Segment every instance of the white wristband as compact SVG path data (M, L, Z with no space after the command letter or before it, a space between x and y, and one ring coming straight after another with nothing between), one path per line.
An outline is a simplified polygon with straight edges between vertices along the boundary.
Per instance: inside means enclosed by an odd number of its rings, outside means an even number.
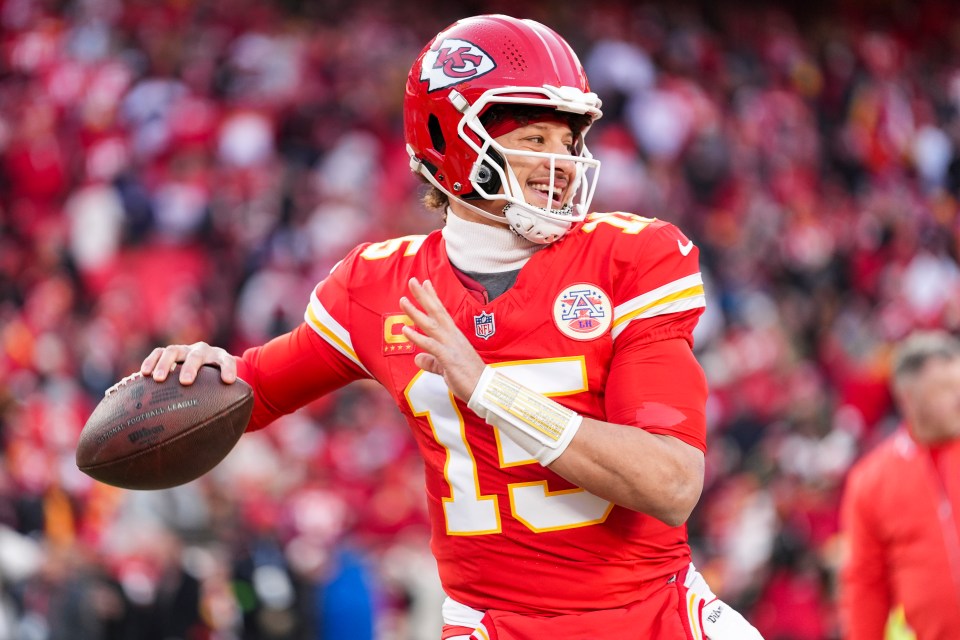
M582 416L552 400L521 385L487 365L484 370L467 406L514 441L542 465L547 466L562 454L573 438L583 420Z

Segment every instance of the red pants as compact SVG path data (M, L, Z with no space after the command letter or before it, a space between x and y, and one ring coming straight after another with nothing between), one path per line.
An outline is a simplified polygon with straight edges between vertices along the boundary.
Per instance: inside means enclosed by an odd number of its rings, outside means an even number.
M474 640L583 640L597 638L608 640L693 640L689 625L683 582L684 570L675 580L668 582L641 601L624 608L548 617L529 616L494 610L486 610L480 626L476 629L448 625L444 627L442 639L466 636Z

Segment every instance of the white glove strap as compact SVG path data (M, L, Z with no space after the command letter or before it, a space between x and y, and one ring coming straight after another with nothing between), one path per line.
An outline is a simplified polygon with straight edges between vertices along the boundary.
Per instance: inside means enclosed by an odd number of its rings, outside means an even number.
M547 466L563 453L582 423L582 416L552 400L517 383L488 365L484 370L467 406L514 441L542 465Z

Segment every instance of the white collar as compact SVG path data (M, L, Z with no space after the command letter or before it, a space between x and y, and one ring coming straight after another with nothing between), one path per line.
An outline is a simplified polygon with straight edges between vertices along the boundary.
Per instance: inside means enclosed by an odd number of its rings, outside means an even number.
M448 256L452 264L462 271L477 273L496 273L520 269L537 251L545 246L533 243L519 236L506 226L494 226L469 221L459 217L447 208L446 223L442 230Z

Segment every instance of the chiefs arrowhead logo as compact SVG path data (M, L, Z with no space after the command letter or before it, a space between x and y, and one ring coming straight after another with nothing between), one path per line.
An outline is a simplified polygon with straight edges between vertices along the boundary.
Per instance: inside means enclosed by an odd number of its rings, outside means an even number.
M428 90L430 92L455 85L488 73L497 67L488 54L474 44L460 39L448 38L441 42L425 54L422 62L421 81L429 81Z

